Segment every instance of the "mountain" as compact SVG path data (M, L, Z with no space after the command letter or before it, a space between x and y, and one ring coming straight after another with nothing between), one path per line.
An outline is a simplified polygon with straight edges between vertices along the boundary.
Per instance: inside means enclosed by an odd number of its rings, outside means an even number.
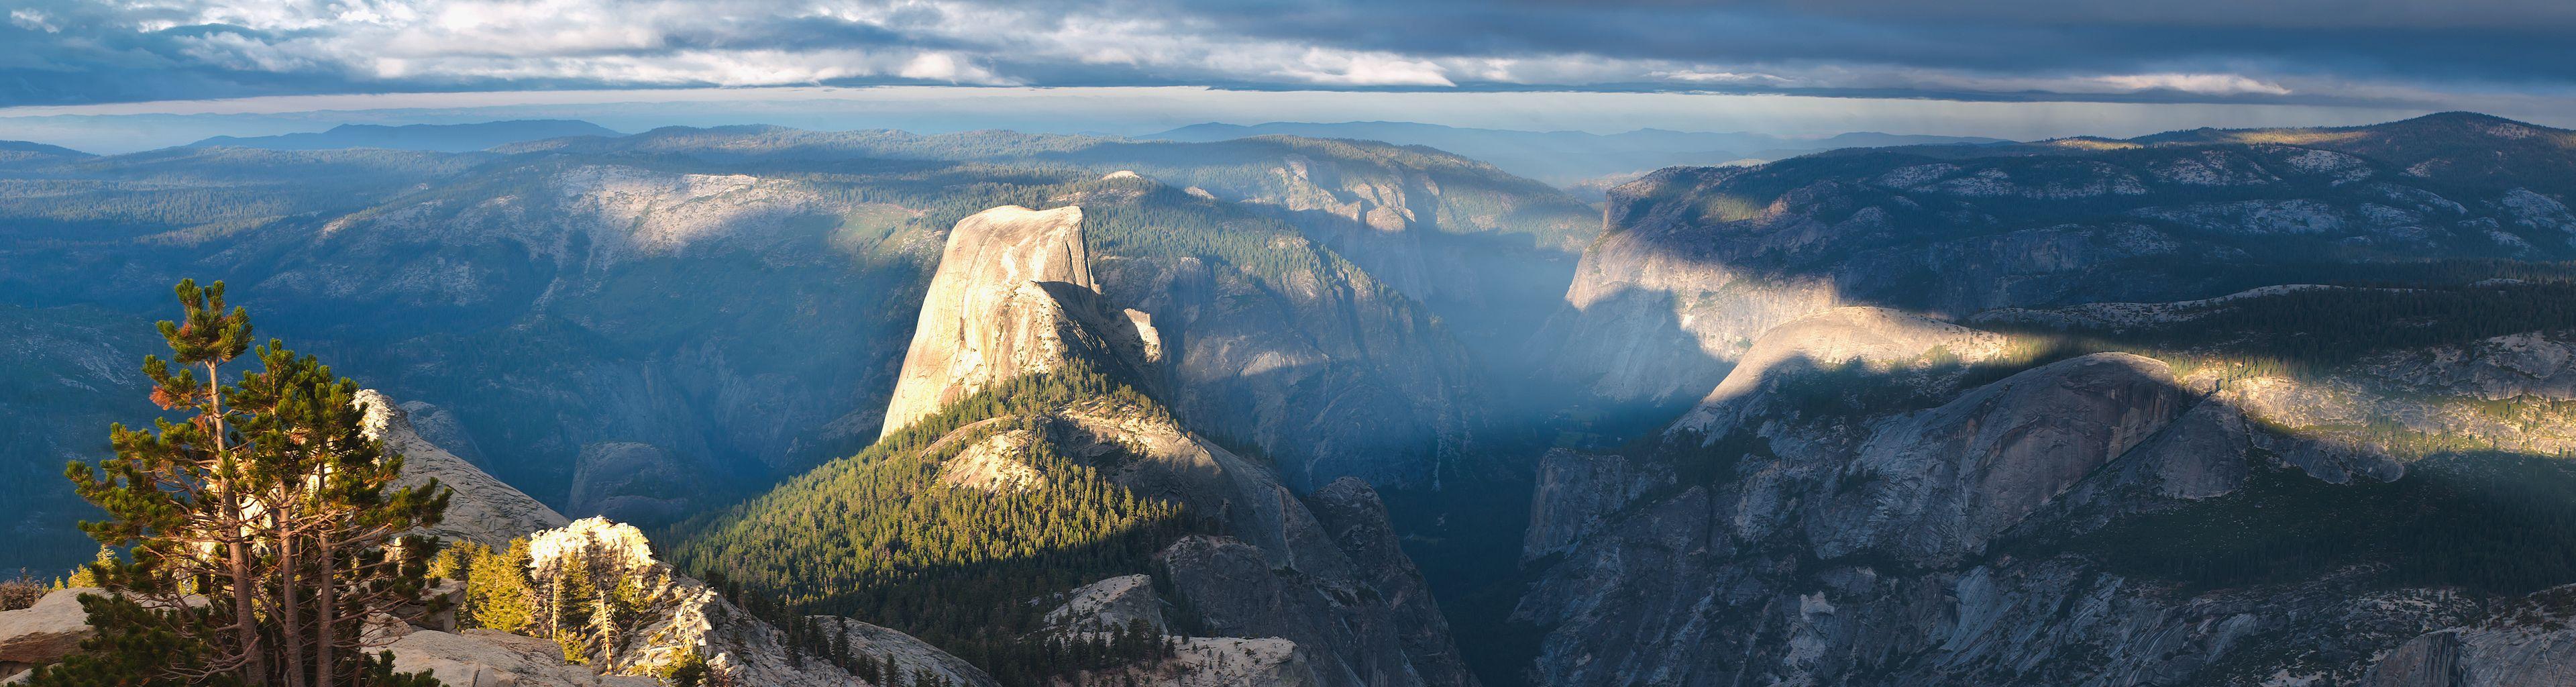
M1659 427L1623 444L1575 438L1541 460L1511 620L1530 642L1522 675L1544 685L2506 684L2564 679L2562 643L2576 576L2576 485L2558 352L2576 338L2566 261L2576 250L2569 132L2481 116L2448 114L2367 127L2160 134L2136 139L1836 151L1748 168L1665 170L1612 191L1604 227L1541 346L1562 380Z
M1575 131L1540 132L1452 127L1422 123L1377 121L1373 122L1313 123L1275 122L1249 126L1214 123L1198 124L1140 137L1149 140L1208 142L1277 135L1311 138L1371 140L1410 146L1427 146L1489 163L1515 174L1563 186L1605 177L1632 176L1664 167L1778 159L1836 148L2001 143L2001 139L1855 132L1820 138L1792 138L1764 134L1687 132L1647 129L1607 135Z
M1303 491L1351 474L1388 487L1427 487L1493 466L1469 458L1488 418L1478 390L1493 361L1478 351L1511 350L1550 310L1559 292L1594 224L1591 211L1552 189L1455 156L1369 144L1281 139L1210 144L1148 143L988 132L938 136L751 128L663 130L624 138L565 138L469 153L369 150L176 149L53 162L7 173L9 183L45 191L0 196L0 283L39 341L127 341L168 309L161 285L185 276L231 281L270 334L292 339L388 394L435 407L456 454L563 513L662 526L728 503L875 439L938 251L957 220L987 207L1082 195L1100 288L1152 318L1179 380L1164 402L1226 445L1274 457L1284 481ZM67 523L85 508L50 484L62 461L104 450L93 433L105 420L139 418L147 406L117 390L146 345L103 352L65 343L11 373L9 408L55 408L23 415L37 437L0 454L28 498L6 514L42 545L0 556L0 565L70 566L94 550Z
M588 122L575 120L514 120L478 123L445 125L423 124L392 126L382 125L342 124L325 131L253 137L215 136L182 146L187 148L234 147L280 150L314 150L364 148L444 152L467 152L483 150L507 144L566 137L616 137L624 134Z
M1092 280L1083 206L1066 205L1043 211L1003 205L958 220L931 283L880 442L855 456L828 463L746 503L684 526L678 562L771 591L803 608L876 619L941 643L1012 684L1030 684L1077 669L1110 669L1119 665L1069 665L1044 653L1046 615L1026 600L1053 593L1086 599L1114 594L1099 586L1124 575L1151 576L1122 588L1169 599L1126 602L1196 636L1179 641L1193 652L1217 649L1225 636L1277 642L1288 663L1265 669L1335 686L1473 684L1419 575L1394 540L1383 507L1366 483L1348 478L1301 500L1271 470L1189 430L1154 398L1191 380L1172 377L1158 332L1143 312L1124 307Z
M1564 378L1622 402L1684 403L1713 385L1762 330L1837 305L1879 305L1958 317L1995 307L2104 301L2157 301L2205 297L2292 280L2397 279L2481 260L2543 262L2576 256L2575 219L2562 200L2576 189L2556 167L2464 165L2465 155L2566 159L2571 145L2563 133L2527 125L2427 139L2409 132L2447 119L2439 115L2290 144L2313 131L2239 132L2245 143L2160 142L2174 135L2115 142L2073 139L2012 146L1942 146L1842 151L1747 168L1668 169L1614 191L1602 239L1588 250L1546 352L1567 362ZM2392 138L2439 141L2400 150L2373 142ZM2444 164L2462 164L2462 173L2441 173Z
M56 162L65 160L92 157L91 154L63 147L24 141L10 141L0 140L0 166L28 163Z

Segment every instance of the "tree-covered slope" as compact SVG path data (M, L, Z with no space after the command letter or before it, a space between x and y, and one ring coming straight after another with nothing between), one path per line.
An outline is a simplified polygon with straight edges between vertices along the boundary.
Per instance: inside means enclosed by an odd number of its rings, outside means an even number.
M1147 179L1110 178L1087 162L1052 158L1056 137L880 135L909 145L760 154L768 137L798 141L859 136L763 129L670 131L626 139L567 139L544 149L462 154L375 150L178 149L109 157L59 156L0 170L0 183L21 190L0 203L0 230L24 239L0 244L0 302L38 308L85 303L113 313L147 313L163 295L139 286L190 276L226 280L261 304L263 326L331 356L367 384L438 409L477 465L571 514L604 513L648 523L676 520L863 446L874 432L929 264L950 224L971 211L1012 202L1047 208L1080 200L1095 209L1093 238L1107 289L1153 315L1171 331L1177 375L1202 382L1167 400L1211 433L1274 451L1294 483L1317 484L1351 473L1385 484L1428 484L1455 459L1473 424L1472 364L1437 311L1308 233L1279 209ZM1236 166L1295 152L1275 145L1221 157ZM1390 158L1391 175L1411 164L1466 165L1425 155ZM48 568L80 561L85 550L25 559ZM49 456L17 467L48 475L60 460ZM1186 152L1164 156L1173 175L1190 171ZM37 527L69 533L69 521L49 517Z

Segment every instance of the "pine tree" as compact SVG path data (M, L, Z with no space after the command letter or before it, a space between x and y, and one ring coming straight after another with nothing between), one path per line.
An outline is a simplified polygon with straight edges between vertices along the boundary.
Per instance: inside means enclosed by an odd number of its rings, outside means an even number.
M487 548L480 549L468 565L467 601L469 613L463 618L471 621L472 626L519 634L527 633L536 620L537 600L528 578L529 545L525 537L512 540L504 552L496 553Z
M361 650L360 629L367 616L421 606L427 564L436 543L401 534L440 521L449 492L435 482L395 489L403 461L364 434L356 384L274 340L253 350L246 309L225 309L223 283L200 287L190 279L175 287L185 320L157 325L173 357L146 356L143 373L155 384L150 398L163 409L188 413L182 422L160 419L149 429L109 428L114 455L94 466L75 461L65 469L77 492L110 516L81 528L104 545L130 548L131 561L94 563L89 572L113 594L87 597L96 650L32 677L34 685L98 684L101 676L123 675L108 684L227 684L329 687L410 683ZM225 367L250 351L261 368L224 382ZM193 593L209 602L197 607L186 602Z
M835 662L847 668L852 664L852 656L847 627L846 623L836 622L837 631L831 645L832 654L835 658Z

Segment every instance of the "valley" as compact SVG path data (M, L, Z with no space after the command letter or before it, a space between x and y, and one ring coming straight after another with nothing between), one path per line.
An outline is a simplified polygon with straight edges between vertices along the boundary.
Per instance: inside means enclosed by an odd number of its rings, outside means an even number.
M1436 147L1296 136L1358 130L1185 129L1159 138L681 126L625 135L530 121L541 137L445 151L225 142L108 157L28 145L1 158L0 323L18 354L0 373L12 442L0 449L0 516L20 542L0 562L51 579L99 550L72 522L99 515L57 478L62 462L104 457L103 425L156 417L140 362L176 280L224 281L260 324L362 384L369 436L456 492L434 534L468 544L439 564L465 615L388 619L393 666L484 685L660 684L685 666L760 685L2242 685L2514 685L2576 681L2576 430L2576 132L2458 111L2358 127L2179 131L2132 138L1892 138L1747 165L1667 167L1584 197ZM533 608L602 608L586 623L510 616L521 594ZM0 673L64 658L17 649L0 633Z

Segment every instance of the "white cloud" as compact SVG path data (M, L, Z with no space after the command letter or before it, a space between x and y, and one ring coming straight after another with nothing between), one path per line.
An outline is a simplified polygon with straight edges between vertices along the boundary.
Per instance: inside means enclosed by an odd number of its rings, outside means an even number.
M1409 59L1389 53L1363 53L1317 49L1307 49L1295 64L1282 67L1275 74L1308 83L1338 85L1387 86L1422 86L1455 87L1455 83L1447 77L1441 67L1428 61Z
M51 17L46 13L40 11L25 9L12 9L9 14L11 23L23 29L41 31L48 33L59 33L61 28L51 23Z
M182 60L224 70L325 75L386 90L430 88L510 88L532 83L620 86L777 86L872 80L985 85L1138 83L1449 89L1499 85L1614 89L1636 87L1707 91L1785 89L2062 96L2096 100L2131 94L2185 94L2176 100L2230 101L2394 89L2388 80L2318 88L2319 80L2271 77L2260 70L2191 62L2097 73L1997 72L1826 59L1737 63L1614 57L1578 51L1406 52L1276 35L1251 35L1213 14L1148 4L1020 3L995 0L74 0L94 3L69 20L34 9L11 10L10 23L28 31L81 31L106 26L130 32L190 31L166 37Z
M2101 84L2117 92L2132 92L2152 90L2170 90L2191 93L2217 95L2255 94L2288 95L2293 91L2278 84L2235 74L2198 74L2166 73L2162 74L2117 75L2092 77L2091 82Z

